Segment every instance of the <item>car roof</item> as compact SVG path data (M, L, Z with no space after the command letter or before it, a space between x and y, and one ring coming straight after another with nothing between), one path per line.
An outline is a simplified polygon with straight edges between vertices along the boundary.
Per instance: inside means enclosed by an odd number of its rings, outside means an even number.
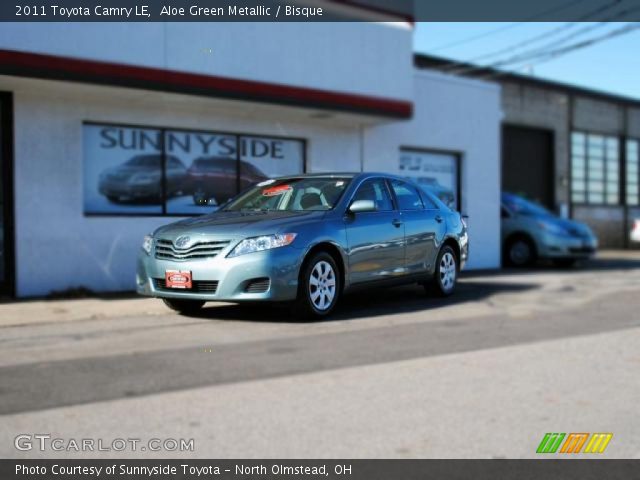
M289 175L276 178L274 180L301 178L341 178L364 179L374 177L382 177L407 181L411 180L394 174L379 172L324 172L322 173L307 173L296 175Z

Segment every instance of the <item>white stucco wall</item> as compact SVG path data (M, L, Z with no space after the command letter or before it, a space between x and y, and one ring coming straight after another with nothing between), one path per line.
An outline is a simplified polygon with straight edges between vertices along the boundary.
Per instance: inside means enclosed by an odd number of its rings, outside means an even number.
M265 22L259 23L225 23L171 22L167 23L38 23L36 28L30 23L4 23L0 29L0 49L15 50L213 75L384 97L405 100L411 97L412 47L412 29L405 24L392 24L360 22L312 23Z
M18 297L42 295L51 291L83 286L98 291L130 290L134 288L135 259L142 237L159 226L178 218L152 217L85 216L83 212L83 185L82 122L87 121L136 124L148 126L187 128L297 137L307 139L307 172L359 170L363 158L365 170L397 172L400 146L442 149L462 152L462 209L470 215L471 247L470 268L490 268L499 266L499 89L489 84L421 72L414 75L415 116L413 120L371 126L369 119L340 114L321 119L313 118L313 112L302 109L261 105L135 90L0 76L0 90L14 93L15 139L16 283Z
M175 217L86 217L83 212L83 182L82 121L109 122L226 131L307 138L307 171L358 170L360 163L360 150L356 128L334 120L313 121L306 115L291 116L291 109L265 108L258 105L230 109L227 103L193 97L31 80L0 77L0 90L14 91L15 141L16 283L18 296L44 295L51 291L82 286L98 291L134 290L135 260L142 237L159 226L180 219Z
M470 259L467 268L497 268L500 263L500 133L501 118L499 85L440 74L435 72L417 71L414 75L414 115L412 120L368 128L366 132L364 154L366 170L398 173L399 147L408 147L443 150L461 153L461 212L469 216L470 246Z

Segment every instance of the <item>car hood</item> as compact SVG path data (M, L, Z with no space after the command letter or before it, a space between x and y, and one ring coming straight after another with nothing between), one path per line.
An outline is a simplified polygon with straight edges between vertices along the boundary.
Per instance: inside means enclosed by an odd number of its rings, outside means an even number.
M592 236L593 234L590 228L584 223L568 219L564 219L559 217L551 216L545 216L539 218L540 220L553 225L563 228L573 235L580 236Z
M144 166L135 166L122 165L110 168L109 168L104 171L105 174L112 175L116 175L122 177L128 177L138 173L147 173L152 174L158 172L160 169L154 167Z
M301 225L310 222L318 221L324 217L326 211L294 212L281 211L257 212L226 212L222 211L207 215L184 220L161 227L154 232L154 236L173 239L181 235L200 235L230 238L228 239L259 235L290 232Z

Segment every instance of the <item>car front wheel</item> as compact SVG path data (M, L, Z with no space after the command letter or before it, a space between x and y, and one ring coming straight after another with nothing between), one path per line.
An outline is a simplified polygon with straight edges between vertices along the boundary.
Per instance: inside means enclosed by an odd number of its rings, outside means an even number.
M293 312L295 317L300 319L321 318L329 315L337 303L341 289L339 270L332 256L325 252L319 252L312 256L305 265L301 274L297 300L294 305Z
M183 315L195 314L200 310L205 303L206 302L198 300L176 299L168 299L164 298L163 301L167 307Z
M517 267L523 267L532 265L536 259L536 253L535 248L532 242L526 238L522 237L518 237L508 242L506 250L506 258L509 265Z

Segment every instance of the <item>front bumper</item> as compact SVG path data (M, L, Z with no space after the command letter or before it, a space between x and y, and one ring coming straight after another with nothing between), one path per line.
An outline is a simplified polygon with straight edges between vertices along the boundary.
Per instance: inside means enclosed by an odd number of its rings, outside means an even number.
M239 302L244 301L287 301L296 299L298 284L298 274L303 257L303 250L289 246L239 256L227 259L228 248L212 258L183 261L156 259L153 254L148 255L141 249L137 263L137 292L142 295L165 298ZM191 270L194 288L190 290L164 288L165 270ZM255 289L257 281L263 282ZM263 286L268 283L267 289Z
M584 259L593 257L597 251L598 243L596 237L573 237L559 236L548 234L543 234L538 242L538 253L539 257L552 259L557 258Z

